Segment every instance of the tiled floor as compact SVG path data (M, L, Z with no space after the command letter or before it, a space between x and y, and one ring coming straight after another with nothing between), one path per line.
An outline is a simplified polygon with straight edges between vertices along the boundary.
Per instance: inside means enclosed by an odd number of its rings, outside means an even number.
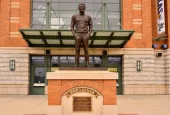
M118 107L119 115L170 115L170 95L124 95L120 96L117 96ZM41 115L39 114L43 115L47 114L47 96L41 96L23 95L0 95L0 115L28 115L32 114L37 115L35 114Z

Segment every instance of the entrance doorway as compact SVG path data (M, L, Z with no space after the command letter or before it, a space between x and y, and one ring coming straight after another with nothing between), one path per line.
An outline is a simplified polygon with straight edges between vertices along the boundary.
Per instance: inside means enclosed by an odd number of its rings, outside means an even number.
M45 93L45 87L47 84L46 76L46 72L54 71L58 70L59 67L73 67L74 65L74 56L53 56L49 55L47 56L31 56L31 62L30 66L31 68L30 87L30 94L33 95L44 95ZM122 57L120 56L109 56L105 57L99 56L90 56L90 66L93 67L107 67L109 72L118 72L117 89L117 95L121 95L123 94L122 81ZM82 56L80 62L80 66L84 66L84 61L85 61Z
M44 95L45 93L45 86L46 72L45 61L45 57L43 56L32 56L31 59L31 70L30 85L30 93L28 94L35 95Z
M122 60L121 56L108 56L108 62L107 66L109 71L112 72L117 72L118 74L118 78L116 82L117 82L117 86L116 84L117 90L117 95L122 95L123 94L122 81Z

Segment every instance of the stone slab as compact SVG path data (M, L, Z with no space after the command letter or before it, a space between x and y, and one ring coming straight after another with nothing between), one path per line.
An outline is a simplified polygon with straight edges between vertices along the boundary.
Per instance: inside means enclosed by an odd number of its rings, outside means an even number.
M99 68L95 67L96 68L91 67L87 68L88 67L61 67L59 68L60 72L62 70L68 70L73 71L77 70L78 71L83 71L81 70L86 71L107 71L107 68L105 68L97 67Z
M47 72L47 79L85 79L83 80L88 79L101 79L99 80L104 79L110 79L115 80L113 79L118 79L118 74L117 72L101 71L58 71L54 72Z

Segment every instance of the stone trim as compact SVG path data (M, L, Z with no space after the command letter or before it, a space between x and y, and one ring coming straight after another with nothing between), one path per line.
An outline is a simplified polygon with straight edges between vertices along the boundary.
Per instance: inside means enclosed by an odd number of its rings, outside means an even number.
M18 53L21 54L34 54L39 55L37 54L41 55L45 54L45 50L47 50L47 49L51 50L51 55L75 55L75 49L73 48L40 48L24 47L1 47L0 49L0 53L9 54L9 53L14 54ZM147 55L145 54L150 55L154 55L154 49L150 48L145 48L147 49L143 48L111 48L113 49L109 48L103 49L104 48L89 48L89 54L98 55L102 55L104 49L108 52L108 55L120 55L129 54L133 55L140 54ZM84 54L83 50L81 50L80 54Z
M20 2L11 2L11 8L15 8L19 9L20 7Z
M143 84L144 85L140 84L134 84L136 85L132 84L130 85L125 85L123 86L124 90L124 94L126 95L127 94L144 94L148 95L152 94L156 95L155 94L163 95L161 94L170 94L170 85L160 84L162 85L151 84L153 85Z
M72 79L70 80L75 79L82 79L80 80L85 79L100 79L98 80L105 79L118 79L118 73L111 72L105 71L87 71L89 72L85 71L59 71L55 72L47 72L47 79L57 79L55 80L62 79Z
M133 4L133 10L142 10L142 5L140 4Z

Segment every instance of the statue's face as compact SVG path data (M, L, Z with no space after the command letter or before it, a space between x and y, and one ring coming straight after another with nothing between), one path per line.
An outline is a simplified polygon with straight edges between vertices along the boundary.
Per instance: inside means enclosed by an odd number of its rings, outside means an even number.
M84 12L86 8L84 4L80 4L79 6L79 10L80 12Z

